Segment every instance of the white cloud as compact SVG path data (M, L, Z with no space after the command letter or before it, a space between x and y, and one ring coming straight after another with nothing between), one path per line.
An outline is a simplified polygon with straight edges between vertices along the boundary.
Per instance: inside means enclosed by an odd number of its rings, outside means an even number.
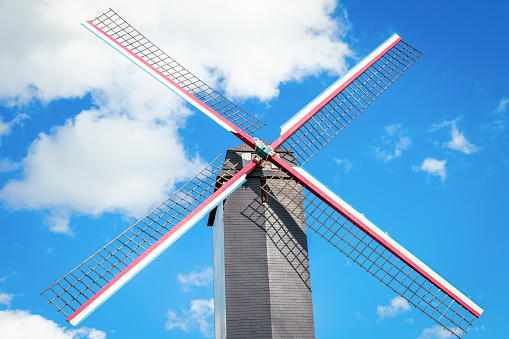
M451 141L443 143L443 146L451 149L460 151L466 154L470 154L478 151L479 149L478 147L470 143L466 138L463 133L458 130L457 123L456 119L451 121L445 121L439 124L433 125L430 129L430 131L433 131L449 126L451 127Z
M51 232L58 233L67 234L72 236L74 233L69 223L70 221L70 215L69 211L64 210L60 209L55 210L57 211L52 211L51 215L46 217L44 224L48 227Z
M98 215L105 212L116 212L137 217L165 198L177 181L187 179L203 167L199 157L186 154L178 132L191 112L183 105L181 100L78 24L108 9L101 0L47 1L28 0L23 2L0 2L0 20L13 34L0 34L0 104L7 107L26 104L35 98L45 103L56 99L82 97L89 92L97 111L84 111L49 133L42 133L32 144L22 165L22 176L9 182L0 192L0 197L10 209L50 210L46 223L52 231L71 234L70 218L77 214ZM242 99L251 98L269 100L277 96L281 84L325 72L339 75L347 71L346 59L353 54L342 39L348 27L347 18L331 18L337 4L335 0L297 1L290 0L246 2L229 0L211 1L178 1L148 0L140 4L113 0L107 3L144 34L206 82L226 91L227 95ZM14 164L4 161L2 171L14 170ZM0 127L3 134L10 133L5 127ZM187 27L183 31L174 27Z
M453 334L439 325L434 325L433 327L424 329L421 333L418 339L441 339L452 338Z
M2 276L4 277L0 278L0 282L4 282L8 279L7 278L6 276Z
M448 160L442 160L440 161L436 159L432 158L429 157L424 160L420 167L418 166L413 166L412 169L417 172L418 171L423 171L428 173L428 176L432 175L439 176L440 176L442 181L444 181L447 175L447 171L445 166L447 161Z
M467 154L473 153L478 151L478 147L470 143L465 137L463 133L459 132L456 126L456 123L454 122L451 128L451 134L452 140L446 143L445 142L445 146L451 149L457 150Z
M183 310L183 315L179 316L172 310L168 310L166 328L168 330L179 328L187 332L198 328L203 335L207 337L213 337L213 325L208 320L209 317L213 316L214 312L214 300L212 299L204 299L192 300L191 303L190 310Z
M186 291L188 291L190 286L203 286L207 285L211 283L213 279L213 271L212 267L208 267L204 269L199 271L193 271L187 274L181 273L177 275L177 279L184 289Z
M8 122L4 122L2 118L2 116L0 116L0 146L2 137L6 136L10 134L13 126L19 124L20 124L23 119L27 118L27 115L23 114L17 114L12 120ZM1 163L0 165L0 172L1 170Z
M10 307L10 304L15 295L11 294L0 292L0 304L5 305L8 307Z
M481 125L481 129L486 129L491 132L489 133L497 135L498 134L506 128L506 119L498 119Z
M4 339L29 339L37 337L39 339L77 339L81 338L94 339L106 339L106 333L92 328L87 328L73 329L69 330L64 327L60 327L54 322L39 315L35 315L23 310L7 310L5 311L0 311L0 337Z
M73 337L71 338L75 339L79 338L96 339L106 339L106 333L92 328L81 328L77 329L69 330L68 333L71 333Z
M14 163L8 159L6 158L2 159L0 159L0 173L5 173L10 172L19 168L22 165L19 163Z
M390 301L390 305L385 306L377 305L377 312L380 318L382 319L395 317L398 314L410 311L411 309L409 303L405 299L400 296L398 296L391 300Z
M2 136L8 135L10 132L10 126L9 124L2 121L1 118L2 118L0 115L0 143L1 145L1 140Z
M395 124L384 127L386 134L382 137L383 147L375 147L375 153L377 158L386 162L401 156L403 151L408 149L411 144L411 140L406 134L406 130L402 126L402 124Z
M15 125L19 125L23 119L27 118L27 115L23 114L18 114L10 121L4 123L2 116L0 116L0 147L2 143L2 138L11 134L12 129ZM21 164L17 163L13 163L12 161L7 158L2 158L0 161L0 173L5 173L10 172L19 168Z
M70 233L68 223L71 213L98 215L105 212L119 212L129 216L139 217L149 209L166 198L176 182L185 179L191 174L197 173L203 166L200 159L189 160L178 140L174 127L162 124L149 124L122 116L100 117L98 112L91 111L81 113L74 119L67 122L64 126L56 128L49 135L41 133L31 146L27 156L23 161L23 178L9 181L0 192L0 197L11 209L50 209L52 214L46 221L53 232Z
M41 1L32 0L27 2L1 2L0 7L0 20L15 34L2 34L0 42L4 47L0 53L0 72L5 80L0 82L0 97L16 102L28 100L35 95L45 101L63 97L78 97L93 89L124 85L127 61L117 56L79 24L98 15L110 6L154 42L175 57L194 73L213 84L219 81L229 95L241 98L254 97L265 100L275 97L281 84L325 71L340 75L346 71L345 57L353 54L341 39L348 28L347 16L335 20L331 16L337 4L335 0L305 1L284 0L280 1L261 0L256 2L225 0L213 1L178 1L148 0L139 4L116 0L110 1L106 7L101 0L80 0L65 2L55 0ZM183 31L175 27L187 27Z
M503 97L500 101L496 109L487 115L494 116L494 118L492 121L485 123L481 125L481 129L487 132L487 136L491 141L495 141L506 128L508 124L508 118L506 112L507 112L507 108L509 101L509 97Z
M505 97L501 99L498 106L495 110L495 112L499 113L501 112L505 112L507 107L507 105L509 102L509 98Z
M340 159L335 157L334 160L338 165L342 165L345 171L348 172L352 169L352 165L350 161L347 159Z

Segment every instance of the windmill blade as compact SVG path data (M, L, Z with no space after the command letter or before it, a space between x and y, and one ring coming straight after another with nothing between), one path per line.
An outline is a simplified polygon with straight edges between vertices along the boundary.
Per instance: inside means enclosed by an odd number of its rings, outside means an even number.
M275 149L281 146L291 151L301 166L307 161L336 135L379 95L423 53L418 51L401 40L399 36L395 34L360 62L345 75L337 81L294 116L281 129L281 136L270 146Z
M351 259L405 299L460 339L474 319L482 314L483 310L376 226L309 174L301 168L289 166L275 155L271 159L280 169L272 178L268 179L262 189L288 209L291 213L305 222L308 226Z
M151 42L111 9L90 21L81 24L163 84L201 111L227 130L239 136L245 137L265 125L265 124L230 101L199 79Z
M256 166L256 162L252 162L237 173L235 166L231 167L229 162L222 163L216 159L168 199L147 215L62 278L46 289L42 294L67 317L67 321L76 326L135 275L201 219L205 215L222 201L245 181L246 174Z

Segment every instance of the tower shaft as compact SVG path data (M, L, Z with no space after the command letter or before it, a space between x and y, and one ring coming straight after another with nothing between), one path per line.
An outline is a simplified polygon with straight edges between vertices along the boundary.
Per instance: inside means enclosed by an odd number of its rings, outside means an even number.
M252 171L244 184L225 200L224 204L217 209L213 228L214 238L214 283L216 338L314 338L314 325L306 231L304 223L290 215L287 210L269 195L263 196L260 187L261 181L270 176L271 167ZM236 159L241 164L239 147L229 150L227 157L234 163ZM297 203L302 202L302 197L292 197Z

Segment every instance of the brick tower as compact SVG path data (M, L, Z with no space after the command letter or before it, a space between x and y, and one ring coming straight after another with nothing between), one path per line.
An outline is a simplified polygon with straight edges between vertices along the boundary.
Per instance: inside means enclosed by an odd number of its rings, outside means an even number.
M209 225L213 225L215 328L216 338L314 338L314 324L308 256L306 230L305 223L294 217L280 204L260 188L261 184L273 175L275 171L268 162L263 168L259 168L250 173L246 182L213 211L209 217ZM250 161L254 150L243 144L227 151L227 159L239 169ZM287 162L295 166L292 155L283 150L277 153ZM290 198L302 207L302 195Z

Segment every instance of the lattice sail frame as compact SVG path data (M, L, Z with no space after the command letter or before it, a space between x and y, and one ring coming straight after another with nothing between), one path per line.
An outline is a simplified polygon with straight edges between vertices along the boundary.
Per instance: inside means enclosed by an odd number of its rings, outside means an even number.
M110 8L108 11L82 25L89 29L116 49L121 45L124 50L118 50L141 67L145 66L165 77L203 104L209 107L239 128L249 134L266 125L257 118L236 105L199 79L149 40ZM189 102L188 97L177 89L176 93ZM139 65L140 61L147 65Z
M286 166L278 156L268 159L303 185L294 188L282 185L286 190L297 189L306 192L304 215L297 213L310 227L381 281L438 322L458 337L465 333L474 316L479 316L483 311L472 302L463 302L464 296L438 276L444 284L438 285L409 266L407 262L376 239L360 225L325 200L321 193L317 195L299 179L302 171ZM283 145L296 155L300 164L305 163L404 71L411 64L422 54L394 35L295 116L282 128L281 135L271 146L274 150ZM254 139L248 135L263 125L260 121L244 111L198 79L148 40L111 10L83 25L154 77L250 146L255 148ZM230 193L242 183L246 175L256 167L256 162L252 161L191 212L185 208L187 215L148 249L138 245L157 236L139 236L143 230L129 238L128 234L138 223L42 293L64 314L74 311L68 319L75 326L105 300L93 299L119 277L110 272L124 265L123 273L179 225L202 217L195 211L206 205L207 209L225 197L224 191L218 194L225 186L229 186ZM184 206L191 206L193 198L177 193L173 196L180 200ZM277 174L264 187L276 200L286 200L269 188ZM447 286L463 298L452 300L441 286ZM171 208L158 215L156 208L149 224L157 223ZM291 210L298 205L302 206L302 200L282 204ZM90 298L90 293L101 287L101 283L108 283ZM222 180L214 180L214 190L218 189ZM124 256L122 260L113 254L120 253ZM288 177L286 183L296 182ZM141 242L133 241L138 236Z
M61 312L68 317L68 321L75 326L85 318L77 319L77 312L81 309L123 273L143 257L150 249L159 244L167 247L193 225L189 225L187 229L178 229L179 234L168 244L162 244L166 237L174 231L187 218L208 200L237 173L236 165L232 166L228 159L224 162L218 161L219 155L216 159L164 202L101 249L69 273L41 293ZM235 188L246 180L241 180ZM207 213L209 211L203 211L201 216ZM165 249L160 248L159 253Z
M272 145L274 149L281 145L286 149L292 151L300 167L305 163L334 137L391 84L414 62L423 54L400 39L397 35L393 35L376 50L368 56L342 78L337 81L282 127L281 137L278 143ZM303 120L299 122L298 128L291 129L292 122L298 122L300 115Z
M473 320L480 315L461 304L450 296L451 291L447 291L412 267L378 239L369 234L364 226L356 222L348 215L337 209L329 202L311 192L302 181L296 180L294 175L287 173L284 168L280 168L277 172L262 185L261 189L274 198L291 213L353 261L391 289L438 323L454 335L459 338L466 333ZM447 283L446 288L465 298L462 294ZM298 169L300 173L305 173L302 169ZM432 272L429 268L421 263L425 267ZM298 200L293 201L293 197Z

